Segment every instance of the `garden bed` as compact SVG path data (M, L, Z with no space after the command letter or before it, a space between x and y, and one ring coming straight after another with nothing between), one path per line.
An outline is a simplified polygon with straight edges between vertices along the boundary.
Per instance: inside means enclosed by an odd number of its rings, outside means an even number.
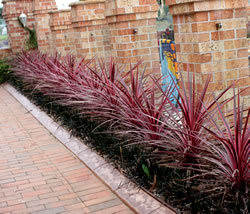
M72 135L76 136L84 140L88 145L94 149L103 157L110 162L121 172L131 180L151 193L160 200L176 208L176 212L193 213L247 213L249 206L247 191L230 190L228 188L213 190L212 185L216 187L219 181L214 180L213 176L205 176L206 182L204 182L204 178L201 173L194 170L189 170L193 167L168 167L164 164L160 164L164 158L160 153L165 152L162 147L152 146L147 146L143 143L131 143L131 139L125 134L120 135L113 131L113 127L103 121L99 122L92 115L82 113L72 105L61 105L59 97L53 98L40 91L38 85L34 86L34 82L28 81L19 74L11 77L9 82L42 109L52 116L70 131ZM203 188L207 184L211 189ZM188 179L193 176L198 178ZM138 132L131 132L132 135ZM150 137L154 134L150 132ZM14 69L16 73L18 69Z

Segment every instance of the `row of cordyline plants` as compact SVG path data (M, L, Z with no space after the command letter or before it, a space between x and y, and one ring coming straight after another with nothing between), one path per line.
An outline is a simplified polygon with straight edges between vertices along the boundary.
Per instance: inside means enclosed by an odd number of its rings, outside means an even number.
M175 189L179 188L182 192L175 194L175 203L166 197L165 200L180 210L193 213L247 213L249 208L248 188L250 179L249 164L249 155L250 149L249 138L250 134L249 121L250 107L244 108L239 91L234 89L233 84L216 96L208 96L209 77L201 89L196 88L195 76L189 74L188 83L179 88L176 84L169 85L164 92L161 86L162 80L155 78L153 74L147 75L138 72L139 63L127 71L120 69L112 59L107 63L97 59L77 61L71 54L63 58L57 54L53 56L36 52L22 52L13 60L12 69L15 77L21 79L29 89L51 99L54 104L73 109L72 117L88 118L90 122L95 122L99 126L92 129L93 134L100 127L105 127L106 133L115 136L120 149L121 163L123 158L122 150L132 147L139 148L145 155L144 159L148 160L140 167L148 180L149 191L157 194L157 186L161 185L161 195L166 185L166 193L171 197L167 182L171 183ZM233 103L233 110L229 120L223 110L225 105L229 102ZM165 174L155 174L155 170L150 166L150 162L155 163L157 167L165 169ZM234 96L229 99L223 99L228 90L234 91ZM182 197L193 198L190 203L183 204ZM173 90L178 90L178 98L173 102ZM160 182L160 177L168 177L164 184ZM188 191L185 196L182 190ZM191 197L194 191L196 198ZM207 203L207 208L201 205ZM206 200L213 200L208 204ZM176 176L169 177L171 173Z

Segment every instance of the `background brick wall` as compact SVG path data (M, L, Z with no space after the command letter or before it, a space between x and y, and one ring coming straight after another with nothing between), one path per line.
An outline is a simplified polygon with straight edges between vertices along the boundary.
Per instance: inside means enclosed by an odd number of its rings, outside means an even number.
M54 0L46 0L42 1L36 0L24 0L20 1L14 0L5 0L5 12L4 16L6 20L10 35L11 45L13 52L18 52L25 47L25 42L28 38L28 34L20 26L17 19L22 11L28 16L29 28L35 27L37 34L39 50L51 53L57 51L62 54L66 54L70 52L81 58L85 56L89 58L96 56L102 57L106 60L112 56L124 69L129 69L130 65L134 64L140 60L143 60L142 70L145 66L148 72L154 72L160 75L160 66L156 28L156 19L158 7L156 0L131 0L127 1L121 0L89 0L77 2L70 4L71 10L56 10L56 5ZM12 9L13 4L19 9ZM8 17L12 16L13 20Z
M157 41L156 22L158 3L154 0L88 0L72 3L69 10L57 11L55 0L4 0L4 17L7 24L12 52L16 53L23 49L28 38L28 33L21 28L17 18L23 12L27 14L29 28L35 27L38 37L38 46L41 51L53 53L57 51L63 54L74 53L78 58L99 56L107 60L112 56L125 70L140 60L144 60L141 69L142 71L146 65L146 72L154 72L158 77L160 73L159 53ZM248 11L248 0L169 0L165 2L169 5L170 12L173 16L177 55L177 59L180 71L188 71L195 72L198 82L198 86L203 84L207 75L212 74L212 82L208 91L217 93L229 86L234 80L238 80L236 87L245 88L250 85L248 61L247 23ZM249 90L244 94L247 99L246 103L250 106ZM216 24L222 24L222 29L217 29Z
M190 71L196 73L200 84L203 84L208 75L212 74L212 82L209 87L209 91L216 94L230 85L233 81L238 80L235 86L242 89L249 88L241 97L245 96L245 105L250 105L250 93L249 89L250 83L250 76L248 62L247 25L247 16L248 0L190 0L174 1L168 1L170 7L170 11L173 16L175 36L177 47L177 55L180 71ZM222 24L221 29L217 29L216 24ZM231 103L226 108L232 109ZM227 96L232 96L232 91Z
M74 55L75 43L73 33L73 29L71 21L71 10L63 10L59 11L54 11L50 12L50 27L52 35L53 51L51 52L56 52L56 51L62 54L62 55L66 55L67 53L72 52Z
M29 37L29 33L22 28L18 21L19 16L22 12L28 15L28 27L33 29L34 25L34 18L32 10L33 10L33 4L32 0L22 0L16 1L4 0L2 1L3 7L3 16L6 22L7 27L8 31L8 36L11 48L13 53L17 53L26 47L26 41L27 41Z
M104 32L107 27L106 21L104 13L105 7L105 0L98 0L96 1L89 1L77 2L70 5L72 13L71 16L71 21L73 26L74 34L75 48L77 56L80 58L87 56L87 58L91 58L95 56L104 57L105 55L105 49L107 45L105 39Z
M44 52L52 52L54 48L54 44L52 42L52 35L50 25L50 12L57 9L56 3L55 0L42 0L44 1L38 0L33 0L33 12L35 20L35 26L37 37L38 45L40 50Z
M6 48L4 49L0 49L0 59L8 59L12 53L12 52L10 48Z
M145 67L147 72L153 72L158 75L160 70L159 55L156 28L156 20L158 8L157 2L153 0L143 0L127 1L117 0L116 2L112 0L108 0L106 3L106 8L110 8L106 11L106 15L109 28L111 51L111 55L116 58L125 69L129 69L130 64L134 64L141 60L144 60L140 68L142 71Z

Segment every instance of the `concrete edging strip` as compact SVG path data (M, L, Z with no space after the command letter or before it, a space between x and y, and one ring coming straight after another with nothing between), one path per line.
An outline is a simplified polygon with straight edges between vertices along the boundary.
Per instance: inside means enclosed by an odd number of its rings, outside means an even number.
M82 161L107 185L127 204L134 210L138 213L143 214L174 214L175 212L162 204L144 191L139 188L105 160L101 157L94 151L87 146L83 142L76 138L70 135L68 131L63 128L46 114L46 113L42 111L36 106L29 101L26 97L21 94L13 87L9 84L5 84L3 87L24 106L27 110L62 143L71 151Z

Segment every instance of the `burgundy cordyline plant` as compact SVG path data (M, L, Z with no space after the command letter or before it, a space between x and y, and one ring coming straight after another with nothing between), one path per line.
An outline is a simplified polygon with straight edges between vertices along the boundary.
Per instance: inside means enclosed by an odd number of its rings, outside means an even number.
M81 62L77 63L73 56L69 55L65 57L57 55L51 57L46 54L42 54L37 52L23 52L14 60L13 67L14 74L22 78L31 86L35 89L53 98L60 104L73 107L78 110L79 114L87 115L101 123L110 124L113 128L115 125L118 129L117 133L124 135L131 134L140 127L144 127L148 132L143 132L138 139L146 138L153 139L157 136L149 132L159 132L160 128L159 122L165 108L166 98L162 97L160 104L155 102L155 87L147 85L146 76L140 75L136 70L139 64L134 65L128 72L122 72L111 59L110 63L108 68L103 61L99 61L96 65L93 59L89 61L84 59Z
M56 54L55 57L50 57L46 54L42 54L36 50L31 52L23 52L16 57L13 61L13 67L14 75L21 77L24 81L34 88L39 90L44 94L54 97L55 95L58 98L64 96L61 94L66 88L67 90L68 85L75 81L74 74L75 70L79 68L83 62L79 63L79 65L75 64L74 66L71 64L74 64L74 59L69 55L63 58Z
M166 161L169 166L180 167L199 165L198 160L201 155L207 152L203 142L203 138L206 137L204 133L204 128L207 122L208 116L212 111L214 113L216 104L219 100L231 87L231 85L223 91L215 98L210 102L208 98L208 89L210 81L210 76L206 81L204 85L201 89L198 89L196 85L195 75L194 73L190 79L190 74L188 71L188 80L187 84L180 88L175 84L169 87L178 91L178 99L176 96L177 105L172 103L169 94L165 94L167 101L167 105L170 107L162 119L163 123L166 123L162 133L158 133L162 136L159 141L154 143L162 146L165 151L161 151L162 155L166 157L165 161L163 157L163 162ZM228 101L225 101L220 103L223 105Z
M121 107L117 121L122 128L115 131L120 134L125 133L129 133L130 137L134 144L143 143L147 143L146 145L152 146L156 146L158 145L153 145L154 141L158 139L159 135L163 127L161 121L162 116L166 110L166 105L167 99L163 96L159 94L157 88L154 83L150 84L142 82L146 79L142 75L140 79L137 72L136 74L132 73L130 79L130 84L124 87L125 91L121 91L120 95L120 99L122 103ZM126 129L122 129L123 126Z
M83 60L78 63L73 56L69 55L62 57L57 54L54 57L34 51L35 52L22 52L19 56L15 58L13 65L14 74L20 77L31 86L35 89L53 98L57 103L68 106L72 106L74 109L78 110L79 114L89 116L100 123L110 125L115 133L121 135L125 135L137 142L143 142L143 140L151 140L151 143L159 138L158 133L161 133L164 126L160 123L166 108L167 96L160 95L156 95L157 88L154 84L150 85L147 81L147 76L137 70L139 63L132 67L129 71L125 72L119 69L115 63L111 60L108 67L101 59L97 64L92 60Z
M125 96L128 92L126 88L130 86L126 84L129 75L134 76L134 72L139 64L137 64L129 69L130 70L123 73L111 58L108 69L103 61L99 61L98 66L88 66L88 71L85 76L86 85L88 89L87 88L87 93L86 100L91 106L87 112L89 114L94 118L100 122L104 122L108 121L114 124L120 116L118 116L123 106L121 94Z
M76 109L82 114L86 113L90 116L98 118L100 120L105 120L107 115L110 113L110 108L116 109L117 103L116 85L120 81L119 78L122 78L115 69L113 61L111 61L109 70L101 63L99 63L99 67L91 68L90 63L94 67L94 60L87 60L83 59L80 63L77 63L74 57L70 55L63 57L55 54L55 57L51 57L46 54L42 54L37 51L35 52L22 52L19 56L14 59L13 68L14 74L22 78L30 85L44 94L52 97L59 103L63 105L73 106Z
M221 183L226 183L233 188L240 190L246 190L247 184L249 185L250 179L250 129L249 122L250 112L250 108L244 111L243 106L240 105L240 92L236 96L234 89L233 107L233 126L231 127L226 117L222 111L220 104L217 104L217 107L220 118L223 122L222 126L218 126L215 120L211 116L210 120L213 124L213 128L205 128L215 141L210 141L206 143L211 153L211 156L205 158L214 166L207 170L219 180L223 182ZM244 113L247 113L245 117L244 118Z
M147 76L144 75L144 72L140 75L137 69L138 63L126 73L123 72L122 78L109 79L105 77L99 78L104 80L103 89L99 90L93 90L96 94L91 102L93 101L96 111L92 112L98 120L97 115L103 116L112 126L112 132L122 136L126 135L132 142L143 142L144 139L151 140L156 139L158 136L154 134L161 131L160 119L165 110L165 106L167 99L162 96L157 98L156 97L156 87L147 83ZM115 65L113 65L111 74L115 71ZM96 69L90 68L91 72L95 72ZM102 73L105 69L102 69L102 71L97 73ZM161 100L158 102L155 100ZM113 76L115 75L108 75Z
M83 60L78 63L73 56L60 57L58 54L53 57L37 52L22 52L14 61L14 74L22 78L35 89L53 98L60 104L70 106L78 110L79 114L86 115L102 123L106 123L112 127L112 131L119 134L129 136L134 142L146 145L161 150L159 152L172 160L180 160L181 166L185 166L185 164L196 163L197 157L206 152L203 146L202 133L206 124L207 116L221 97L225 94L229 87L210 103L207 103L205 99L209 83L209 78L200 93L197 91L195 79L189 80L188 86L179 89L177 85L173 85L179 93L178 106L175 106L170 99L172 91L172 86L165 91L161 91L161 86L159 80L154 80L152 85L148 84L144 75L139 76L136 65L125 73L116 68L116 64L111 60L108 68L101 60L97 66L92 60Z

